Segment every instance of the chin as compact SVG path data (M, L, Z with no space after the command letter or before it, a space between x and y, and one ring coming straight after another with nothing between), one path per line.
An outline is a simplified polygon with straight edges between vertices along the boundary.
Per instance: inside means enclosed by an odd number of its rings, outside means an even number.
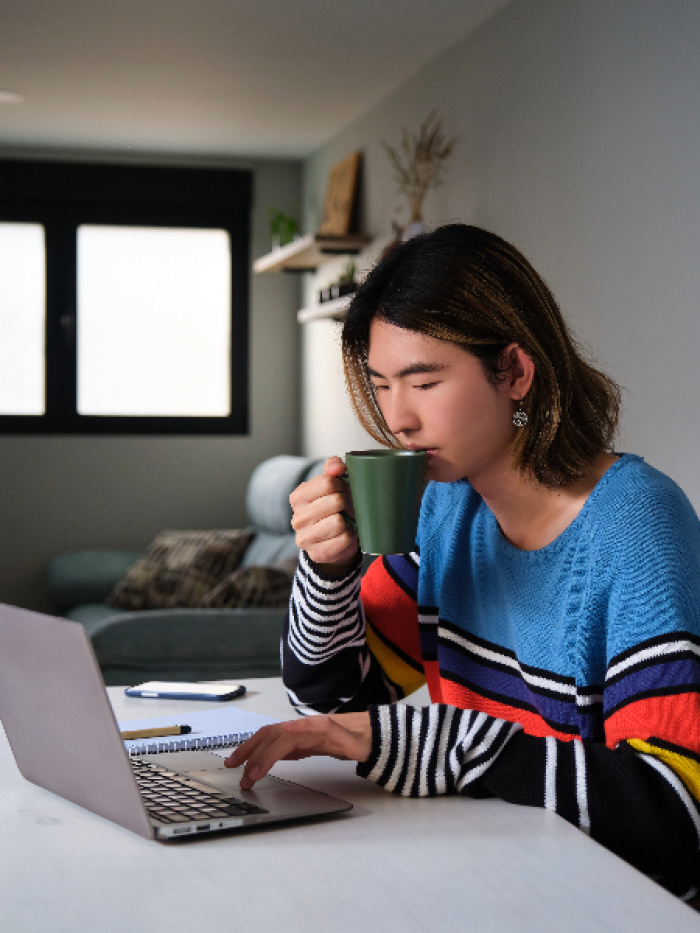
M429 481L445 483L453 482L461 478L463 474L449 464L433 464L429 463L427 470L427 478Z

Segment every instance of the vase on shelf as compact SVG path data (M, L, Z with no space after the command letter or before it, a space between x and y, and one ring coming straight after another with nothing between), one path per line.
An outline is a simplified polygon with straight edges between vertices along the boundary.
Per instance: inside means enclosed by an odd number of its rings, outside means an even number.
M422 210L425 192L422 191L409 198L410 214L408 225L403 229L401 237L404 241L416 236L427 232L428 228L423 219Z
M402 240L405 241L421 234L428 232L428 227L421 218L416 220L412 220L404 229L402 233Z

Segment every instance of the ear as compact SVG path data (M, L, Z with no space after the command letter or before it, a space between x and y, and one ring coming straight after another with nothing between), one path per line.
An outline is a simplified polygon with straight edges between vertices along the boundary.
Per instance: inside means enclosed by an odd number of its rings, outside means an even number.
M531 388L535 373L535 364L529 355L515 342L506 347L503 353L503 359L505 374L504 384L508 389L508 393L511 399L519 401L525 397Z

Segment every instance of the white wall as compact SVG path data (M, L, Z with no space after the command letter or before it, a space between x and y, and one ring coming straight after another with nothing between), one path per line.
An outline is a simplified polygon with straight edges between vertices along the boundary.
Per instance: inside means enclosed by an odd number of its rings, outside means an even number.
M43 586L47 562L53 555L66 550L99 547L144 547L160 529L239 527L245 523L244 494L253 466L270 455L299 452L299 332L295 315L299 302L299 283L295 277L278 275L251 275L250 397L250 434L242 437L22 437L0 436L0 601L37 609L49 608ZM254 207L252 217L252 253L254 258L270 250L268 207L296 212L301 200L301 166L297 162L266 162L254 163Z
M624 386L624 417L618 448L637 452L678 481L700 509L700 433L695 428L695 361L700 342L700 265L697 258L700 228L700 3L690 0L515 0L510 5L433 63L391 97L320 150L305 165L306 206L309 228L318 223L328 169L356 148L364 153L363 230L383 239L389 234L392 219L405 219L380 139L397 142L402 125L415 130L434 107L443 115L447 130L459 136L445 185L428 196L425 219L432 224L458 220L480 224L515 242L551 284L574 331L602 365ZM337 372L336 325L317 323L304 325L303 434L306 451L316 456L356 444L357 431L338 384L330 384L330 372Z

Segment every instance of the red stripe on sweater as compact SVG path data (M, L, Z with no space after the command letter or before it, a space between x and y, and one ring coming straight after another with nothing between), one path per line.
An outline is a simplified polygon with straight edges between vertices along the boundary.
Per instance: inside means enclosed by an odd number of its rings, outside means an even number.
M361 589L361 598L366 616L375 630L398 648L419 665L423 664L418 626L417 605L396 583L387 572L379 558L372 564L362 580Z
M678 695L640 699L625 706L605 720L606 746L613 748L620 742L630 738L646 739L653 737L688 749L700 755L700 695L696 693L683 693Z

